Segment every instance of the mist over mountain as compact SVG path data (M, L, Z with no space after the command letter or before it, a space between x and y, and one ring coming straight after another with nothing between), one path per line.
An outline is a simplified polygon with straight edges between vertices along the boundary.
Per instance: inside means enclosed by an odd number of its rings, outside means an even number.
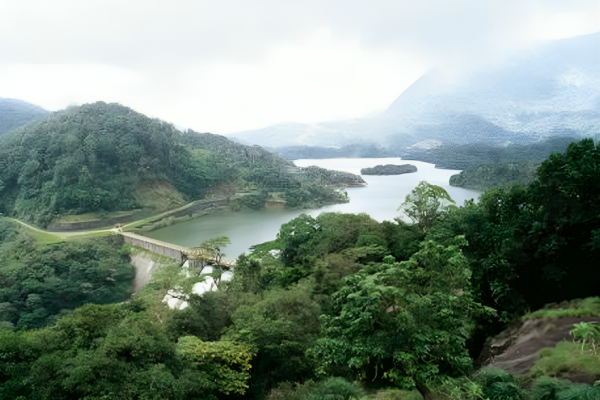
M369 118L313 124L288 123L275 125L261 129L231 134L244 141L270 147L301 146L341 147L353 144L372 144L397 148L404 148L424 140L433 140L462 144L480 142L496 144L532 142L555 136L593 136L599 133L600 115L600 32L589 35L553 41L519 53L501 65L471 72L463 71L450 73L439 68L431 69L399 96L384 113Z
M23 125L33 120L46 116L49 112L41 107L21 100L9 98L0 98L0 135Z

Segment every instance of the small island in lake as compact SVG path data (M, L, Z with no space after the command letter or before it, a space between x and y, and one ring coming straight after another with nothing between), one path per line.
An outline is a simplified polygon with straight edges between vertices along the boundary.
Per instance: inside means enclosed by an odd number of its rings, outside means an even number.
M372 168L365 168L361 169L361 175L397 175L409 173L413 173L417 172L417 167L413 165L409 164L399 165L390 165L378 165Z

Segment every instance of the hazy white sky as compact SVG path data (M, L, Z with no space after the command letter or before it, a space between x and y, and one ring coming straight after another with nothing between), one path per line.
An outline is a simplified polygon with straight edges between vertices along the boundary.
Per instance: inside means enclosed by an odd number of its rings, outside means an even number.
M210 0L0 0L0 97L19 98L55 111L71 104L99 101L119 102L145 114L202 132L225 133L258 128L285 121L310 122L355 118L382 111L425 71L436 64L457 67L496 63L516 49L530 46L539 41L576 36L600 31L600 0Z

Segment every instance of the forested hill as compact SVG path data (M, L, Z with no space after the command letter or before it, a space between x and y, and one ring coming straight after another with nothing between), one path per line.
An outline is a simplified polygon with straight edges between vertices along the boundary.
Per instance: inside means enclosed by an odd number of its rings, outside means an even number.
M48 224L60 214L76 214L99 211L131 210L148 203L147 197L166 192L171 197L187 200L203 198L208 188L227 181L264 190L292 188L296 189L306 183L302 173L298 174L292 163L257 146L246 146L232 142L221 136L190 131L182 133L169 123L147 117L123 105L98 102L54 112L44 119L32 122L0 138L0 212L44 226Z
M33 120L46 116L49 112L41 107L21 100L9 98L0 98L0 135L2 135Z

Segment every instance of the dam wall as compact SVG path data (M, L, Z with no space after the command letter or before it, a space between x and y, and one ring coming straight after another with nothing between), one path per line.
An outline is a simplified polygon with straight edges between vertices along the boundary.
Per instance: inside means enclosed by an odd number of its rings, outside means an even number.
M166 256L174 259L181 264L187 260L187 254L190 249L180 246L139 235L128 232L122 232L121 234L124 238L125 243L128 243L134 246L137 246L150 251L154 253Z

